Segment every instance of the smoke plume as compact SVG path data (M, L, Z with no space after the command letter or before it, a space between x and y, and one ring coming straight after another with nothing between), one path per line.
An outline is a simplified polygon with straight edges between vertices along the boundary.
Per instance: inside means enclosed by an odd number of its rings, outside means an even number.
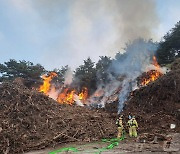
M71 69L69 68L66 72L64 78L65 78L64 85L70 85L72 83L73 77L73 73Z
M103 106L105 106L106 98L110 96L118 93L119 95L119 103L118 110L119 114L123 109L124 105L124 103L127 99L131 91L137 88L137 85L136 80L138 76L142 74L142 73L150 70L151 68L156 69L154 65L152 65L152 58L156 51L158 46L150 40L148 41L143 40L145 39L136 39L128 44L124 51L116 56L108 70L109 74L109 79L111 82L105 85L104 84L105 93L103 97L104 97L100 103ZM116 78L110 74L113 72L114 75L115 73ZM100 91L98 90L102 87L100 84L100 88L96 91ZM117 89L120 88L119 92Z
M156 13L155 2L154 0L87 0L45 0L40 0L36 1L31 1L32 7L51 28L57 28L57 36L59 31L59 30L68 32L63 35L64 39L63 41L63 45L58 45L62 43L60 43L53 46L53 50L56 50L56 55L55 60L57 58L57 54L59 54L59 58L63 55L68 62L69 66L74 66L78 65L82 63L83 59L86 59L90 54L93 61L97 61L99 57L103 55L112 56L123 47L126 42L131 41L139 37L147 39L155 37L154 31L157 27L159 23L158 17ZM73 60L71 57L73 54Z

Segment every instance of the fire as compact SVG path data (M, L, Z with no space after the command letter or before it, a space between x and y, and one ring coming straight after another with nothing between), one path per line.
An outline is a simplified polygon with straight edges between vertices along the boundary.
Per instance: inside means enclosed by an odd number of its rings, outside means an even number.
M54 72L51 72L51 73L47 75L43 75L42 77L44 81L42 85L40 86L39 91L40 92L42 92L50 97L54 99L58 102L62 104L67 104L71 105L75 102L75 98L74 97L76 93L76 97L77 95L79 99L82 103L86 103L85 102L88 96L88 89L85 87L83 87L81 92L79 94L75 89L69 88L62 88L63 86L61 88L63 89L57 89L51 84L51 80L58 75ZM58 95L53 95L53 94L57 94Z
M153 60L152 64L155 66L155 70L151 70L147 72L146 71L145 78L144 76L141 80L141 85L144 86L148 84L153 81L154 81L160 77L161 75L162 77L162 73L160 71L160 67L155 56L153 56Z
M66 99L66 97L68 89L67 87L63 92L58 95L57 100L58 102L63 103Z
M67 88L65 89L60 93L59 94L57 100L59 103L72 105L75 101L75 94L77 94L77 91L75 89L71 90ZM85 87L84 87L81 92L81 93L78 94L79 99L82 103L86 103L85 102L88 96L88 89Z
M146 77L143 78L141 84L143 86L148 84L153 81L154 81L160 77L161 75L162 77L162 73L158 72L160 71L155 70L151 70L151 71L146 72Z
M157 68L158 71L160 67L160 66L157 61L156 57L154 56L153 55L153 60L152 64Z
M47 76L48 75L43 75L42 77L44 81L43 83L44 84L40 86L39 91L40 92L42 92L46 94L47 95L48 95L48 91L49 93L51 87L51 83L50 83L52 79L56 76L58 75L54 72L52 72Z
M67 88L61 92L58 96L57 100L58 102L64 104L62 103L72 105L74 102L74 95L76 91L74 90L70 90Z
M84 103L88 96L88 89L85 87L84 86L81 93L78 94L80 95L78 95L80 100Z

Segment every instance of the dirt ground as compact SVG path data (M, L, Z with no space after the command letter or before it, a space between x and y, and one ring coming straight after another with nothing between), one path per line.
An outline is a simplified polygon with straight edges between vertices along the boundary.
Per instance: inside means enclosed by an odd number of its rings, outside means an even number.
M102 141L97 142L87 143L78 142L69 144L65 144L54 148L49 148L44 150L34 151L26 153L24 154L47 154L57 150L62 149L60 148L74 147L79 150L77 151L79 152L74 152L68 151L64 152L60 152L58 153L65 154L71 154L75 153L82 154L113 154L111 153L118 154L122 154L127 153L132 154L130 153L137 154L145 154L152 153L152 152L156 154L179 154L180 152L180 133L174 133L167 135L172 137L172 139L170 143L167 141L158 141L157 143L149 142L143 141L145 142L138 142L136 139L127 137L125 140L119 142L119 145L116 146L112 149L107 150L100 152L99 148L100 149L104 147L108 146L109 143L105 142L100 142Z

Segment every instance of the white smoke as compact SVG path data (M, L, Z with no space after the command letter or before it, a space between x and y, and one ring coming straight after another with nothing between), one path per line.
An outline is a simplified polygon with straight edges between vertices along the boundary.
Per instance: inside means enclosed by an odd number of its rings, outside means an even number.
M71 68L67 68L69 69L66 71L64 78L65 77L64 85L70 85L72 83L73 77L73 70L72 72Z
M48 96L53 99L56 100L57 100L57 98L59 93L60 92L56 90L54 86L51 86L49 93L48 91Z
M125 50L126 50L124 59L120 61L114 61L114 63L112 65L111 69L113 69L116 74L123 75L125 75L122 86L122 89L119 95L119 105L118 112L121 112L123 108L124 104L124 103L127 99L130 93L133 89L137 88L136 82L136 78L144 72L147 71L147 68L152 65L152 58L156 51L158 46L154 43L151 41L146 41L142 39L137 39L135 40L129 44Z
M117 56L115 60L112 61L112 64L108 70L109 72L109 79L112 81L104 86L104 92L105 90L103 97L100 102L97 102L103 106L105 106L105 103L110 102L112 101L106 100L112 95L113 96L119 95L119 99L118 97L119 103L118 110L119 114L123 109L124 105L124 103L127 99L131 91L138 88L137 85L136 78L144 72L147 71L152 65L155 69L155 66L151 64L152 62L152 58L155 53L157 49L157 44L152 42L151 40L147 41L143 39L136 39L128 44L124 51ZM115 73L117 77L115 79L115 77L111 75L111 72ZM111 97L111 98L113 103L113 97ZM161 69L160 67L159 70Z
M84 106L84 105L80 100L78 95L74 94L74 99L75 103L79 106Z
M161 73L164 74L165 74L169 71L167 67L157 67L151 64L150 65L146 67L146 71L152 70L156 70Z

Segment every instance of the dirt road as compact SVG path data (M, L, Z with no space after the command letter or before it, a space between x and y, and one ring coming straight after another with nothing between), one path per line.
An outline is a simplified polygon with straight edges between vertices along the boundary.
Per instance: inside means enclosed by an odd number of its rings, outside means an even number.
M50 153L55 154L61 153L62 154L72 154L74 153L83 154L125 154L123 153L134 154L145 154L152 153L152 152L156 154L170 154L168 153L175 154L179 154L180 152L180 133L173 133L175 134L170 134L170 135L172 138L171 142L165 141L163 141L156 143L149 142L148 144L145 140L143 143L136 142L136 140L131 138L128 138L122 141L120 141L118 145L111 149L102 149L108 146L110 144L107 142L101 142L85 143L78 143L66 144L53 148L54 149L50 148L44 150L34 151L26 153L27 154L46 154ZM69 147L73 147L77 149L79 151L75 152L70 151L58 152L54 152L62 148L67 148Z

